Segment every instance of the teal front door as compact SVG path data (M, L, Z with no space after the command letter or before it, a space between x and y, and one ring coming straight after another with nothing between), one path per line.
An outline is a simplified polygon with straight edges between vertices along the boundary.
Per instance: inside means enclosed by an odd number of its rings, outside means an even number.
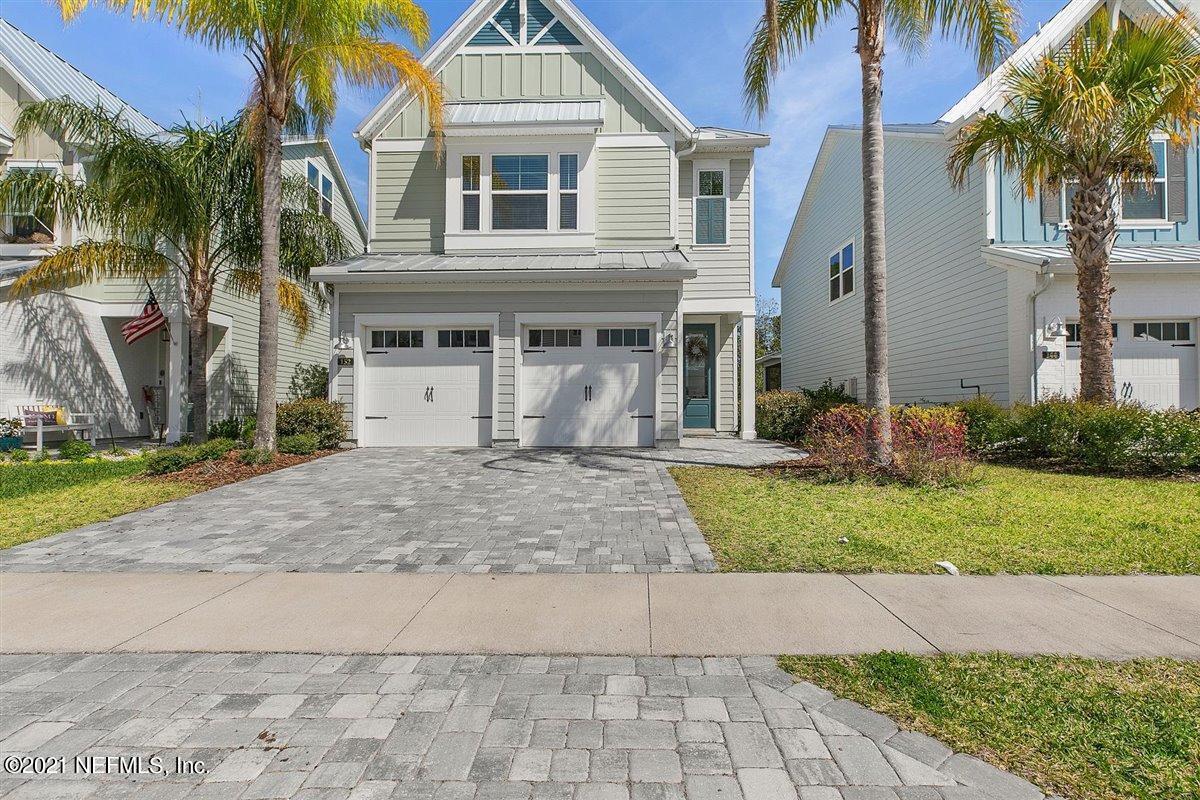
M684 428L715 429L714 367L715 359L715 324L684 324Z

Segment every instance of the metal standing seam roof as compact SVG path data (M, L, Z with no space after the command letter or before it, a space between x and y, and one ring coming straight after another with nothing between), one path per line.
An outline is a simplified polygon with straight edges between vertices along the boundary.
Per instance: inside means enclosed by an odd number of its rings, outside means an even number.
M673 270L691 268L688 259L680 250L634 251L564 254L507 254L485 255L399 254L373 254L360 256L314 270L313 277L332 278L341 275L369 273L410 273L562 271L651 270Z
M603 100L567 101L474 102L446 104L444 124L448 126L478 126L500 124L576 123L599 125L603 123Z
M1189 264L1200 263L1200 245L1165 244L1161 245L1118 245L1113 249L1110 264ZM1038 264L1045 260L1051 263L1070 263L1072 258L1068 247L1063 245L1019 246L993 245L984 248L985 253L1031 263Z
M4 19L0 18L0 56L19 72L18 82L25 82L43 99L53 99L65 96L89 105L99 105L111 113L121 112L124 118L135 131L144 135L154 135L164 131L161 126L37 41Z

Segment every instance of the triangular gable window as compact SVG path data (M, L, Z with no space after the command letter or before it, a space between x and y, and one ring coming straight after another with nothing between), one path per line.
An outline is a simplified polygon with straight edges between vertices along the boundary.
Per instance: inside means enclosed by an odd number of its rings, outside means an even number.
M562 46L574 46L582 44L576 35L569 30L541 0L526 0L526 16L524 28L521 25L520 0L507 0L490 20L485 23L467 43L468 47L499 47L553 45Z

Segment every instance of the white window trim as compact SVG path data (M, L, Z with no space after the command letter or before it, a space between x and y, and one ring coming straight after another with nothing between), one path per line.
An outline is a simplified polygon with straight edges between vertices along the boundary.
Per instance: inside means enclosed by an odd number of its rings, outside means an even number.
M488 193L493 199L495 195L508 196L536 196L545 195L547 199L546 224L545 228L509 228L495 231L490 215L488 221L488 230L500 233L534 233L553 232L557 229L558 193L558 178L557 155L549 153L519 153L497 152L488 155ZM497 190L492 185L491 175L494 168L494 159L519 156L545 157L547 164L546 182L547 186L543 189L507 189ZM481 191L484 184L481 178Z
M695 160L693 165L692 218L692 247L696 249L711 250L731 250L730 239L730 221L729 209L730 205L729 184L730 162L726 160ZM701 197L700 192L700 175L701 171L722 171L723 198L725 206L725 241L721 243L710 243L702 244L697 242L697 224L698 202ZM710 194L707 198L716 197Z
M499 250L556 250L572 252L587 252L595 249L595 228L596 140L594 136L553 136L513 138L480 136L467 137L448 143L445 248L447 252L483 252ZM542 155L548 158L547 213L547 228L543 230L492 230L492 192L491 188L492 158L499 155ZM462 230L462 157L466 155L478 155L480 159L480 229L475 232ZM576 229L559 228L559 155L577 156L577 200Z
M3 163L5 170L16 169L35 170L33 169L53 170L55 174L61 176L65 171L64 163L60 160L26 159L18 159L8 158ZM35 244L8 245L0 242L0 248L16 250L22 250L32 248L36 249L63 244L65 240L65 231L62 216L56 209L55 220L52 232L53 240L49 245Z
M579 153L572 151L560 151L555 155L556 165L556 170L555 174L558 199L559 212L556 216L555 222L560 231L577 231L579 227L579 206L580 184L579 174L582 158ZM576 219L574 228L561 228L561 197L565 194L575 195L576 201ZM575 189L563 189L561 185L561 163L563 156L574 156L576 160Z
M320 162L311 158L306 158L304 176L306 187L310 192L314 188L308 182L309 166L314 167L318 175L318 184L316 188L317 198L317 212L322 214L320 203L324 196L322 188L325 181L329 182L331 192L329 197L330 207L330 214L327 218L332 220L336 205L336 183L331 175L325 170Z
M470 230L470 232L478 232L483 230L483 202L482 198L483 192L483 156L476 153L463 153L458 160L460 180L460 195L459 202L462 203L462 198L469 195L479 197L479 228ZM474 190L468 190L462 187L462 170L463 162L468 158L475 158L479 159L478 187ZM463 210L466 205L460 205L458 225L461 231L469 231L463 227Z
M853 263L849 269L853 276L853 289L848 293L841 291L842 276L847 270L844 264L840 264L838 277L839 283L839 298L829 300L828 305L833 306L848 298L856 295L859 287L859 276L857 268L859 261L859 257L856 238L850 238L842 243L839 247L828 252L823 264L824 273L824 286L825 296L828 297L830 283L832 279L829 273L829 261L836 253L839 257L846 246L852 246Z
M1115 182L1114 191L1116 199L1116 225L1118 229L1127 230L1173 230L1178 223L1170 221L1169 195L1167 188L1168 175L1164 174L1155 178L1154 182L1163 185L1163 205L1165 218L1125 218L1123 211L1122 189L1119 182ZM1070 226L1069 218L1070 210L1066 200L1066 184L1059 189L1062 220L1057 227L1061 230L1069 230ZM1165 134L1155 134L1150 137L1151 142L1165 142L1169 148L1169 137ZM1165 154L1169 157L1169 151Z

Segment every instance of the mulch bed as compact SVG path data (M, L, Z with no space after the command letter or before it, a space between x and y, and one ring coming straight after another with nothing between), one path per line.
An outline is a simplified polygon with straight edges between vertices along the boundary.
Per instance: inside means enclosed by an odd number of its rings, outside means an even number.
M238 451L232 451L222 458L217 460L197 462L177 472L157 476L145 476L143 480L160 480L181 482L202 486L207 490L312 461L339 452L338 450L323 450L310 455L297 455L278 453L272 463L251 465L242 464L238 460Z

